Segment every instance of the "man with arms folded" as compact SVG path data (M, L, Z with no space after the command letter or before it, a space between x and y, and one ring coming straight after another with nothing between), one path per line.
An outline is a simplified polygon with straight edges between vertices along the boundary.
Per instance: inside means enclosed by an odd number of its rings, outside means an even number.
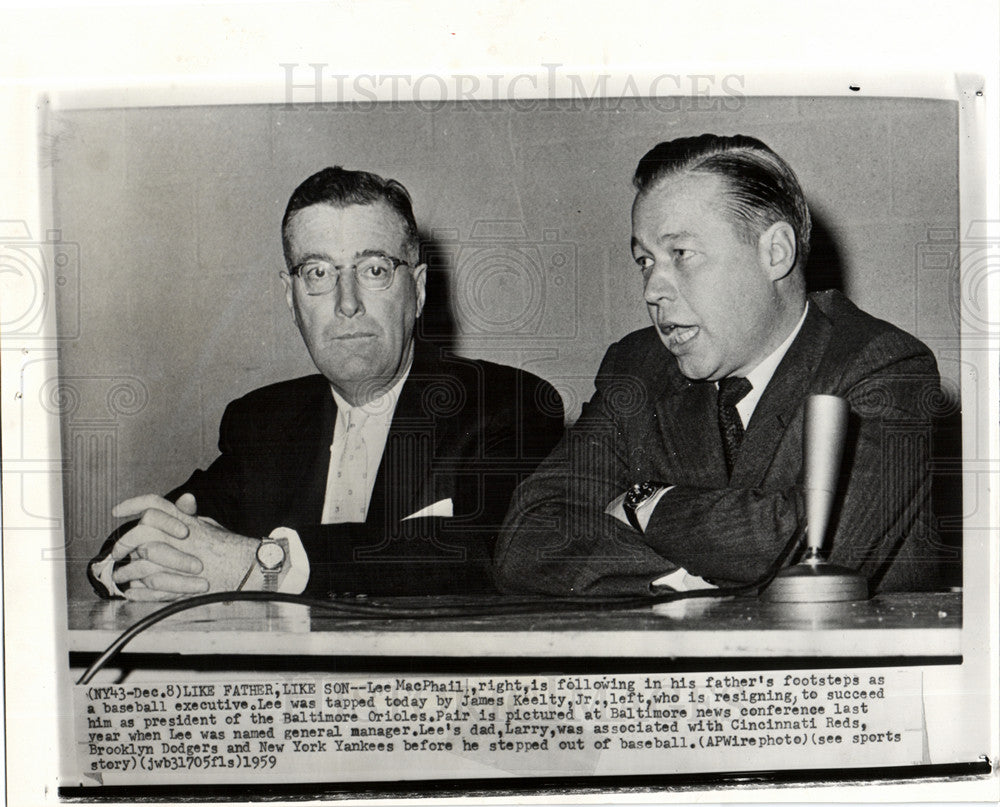
M489 557L513 487L551 450L562 433L562 400L549 384L526 372L486 362L445 356L413 333L425 301L426 265L419 262L419 237L408 192L399 182L337 167L325 169L303 182L291 196L281 227L287 271L282 273L287 303L312 359L322 373L257 389L227 406L220 429L220 457L167 496L145 495L118 504L115 516L139 518L114 533L88 570L97 593L139 600L164 600L210 591L265 589L312 595L462 593L492 590Z
M647 593L663 585L678 588L751 582L766 570L803 520L803 418L805 397L814 393L838 394L850 402L851 413L839 495L827 544L833 562L861 571L874 591L933 588L938 572L929 501L929 409L940 389L935 360L923 343L862 311L836 290L806 295L803 273L809 250L810 217L800 185L790 167L763 143L750 137L704 135L659 144L641 159L634 178L632 253L644 280L644 299L654 326L631 334L609 348L595 380L596 392L556 450L516 492L496 549L498 583L502 589L581 594Z

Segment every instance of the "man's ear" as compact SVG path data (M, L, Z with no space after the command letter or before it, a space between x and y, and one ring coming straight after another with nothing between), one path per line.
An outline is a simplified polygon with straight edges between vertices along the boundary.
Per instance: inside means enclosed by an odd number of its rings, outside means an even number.
M298 321L294 299L293 282L293 278L285 271L281 271L280 276L284 286L286 303L292 315L293 321L298 328L299 323Z
M427 264L423 263L412 269L411 274L415 285L416 297L416 317L420 318L424 306L426 293L425 289L426 285L426 278Z
M772 281L780 280L791 272L796 263L797 247L795 233L791 225L784 221L778 221L773 224L762 233L758 242L758 260Z

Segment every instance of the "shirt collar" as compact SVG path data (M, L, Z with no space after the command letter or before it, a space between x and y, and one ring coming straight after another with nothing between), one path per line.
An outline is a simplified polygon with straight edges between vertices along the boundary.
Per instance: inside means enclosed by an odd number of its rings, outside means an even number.
M771 379L781 361L804 324L809 305L808 301L795 327L785 340L775 350L746 376L755 391L762 393Z
M331 386L332 393L338 408L338 417L345 417L356 409L364 412L367 418L379 418L387 420L391 420L400 394L412 367L413 360L412 353L405 370L393 386L376 398L358 407L352 406Z
M805 321L809 305L808 300L802 314L796 326L783 342L777 348L746 376L753 388L737 403L736 407L744 427L746 427L766 387L769 383L781 361L800 331Z

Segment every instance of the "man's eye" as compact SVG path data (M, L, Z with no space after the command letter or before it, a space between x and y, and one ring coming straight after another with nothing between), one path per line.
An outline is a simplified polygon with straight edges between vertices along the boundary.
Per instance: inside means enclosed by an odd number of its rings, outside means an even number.
M651 258L643 256L635 256L635 261L641 271L645 272L652 268L653 262Z
M311 264L303 266L300 270L300 272L304 277L315 280L320 280L326 278L329 272L328 267L320 264Z
M672 251L676 259L683 260L687 260L694 254L693 250L682 248L677 248Z

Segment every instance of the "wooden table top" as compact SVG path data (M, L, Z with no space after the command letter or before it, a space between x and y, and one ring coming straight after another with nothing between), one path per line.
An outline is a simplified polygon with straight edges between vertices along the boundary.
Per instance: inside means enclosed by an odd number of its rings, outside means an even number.
M962 655L962 596L960 592L883 594L866 601L827 605L780 605L763 603L754 597L686 601L614 611L589 610L489 616L365 619L340 615L300 604L251 602L217 603L173 615L134 638L125 651L133 653L348 656L357 655L476 657L691 657L942 657ZM157 610L158 605L96 600L70 602L68 617L67 651L98 652L139 619ZM411 605L418 602L455 604L456 599L379 600L388 605Z

